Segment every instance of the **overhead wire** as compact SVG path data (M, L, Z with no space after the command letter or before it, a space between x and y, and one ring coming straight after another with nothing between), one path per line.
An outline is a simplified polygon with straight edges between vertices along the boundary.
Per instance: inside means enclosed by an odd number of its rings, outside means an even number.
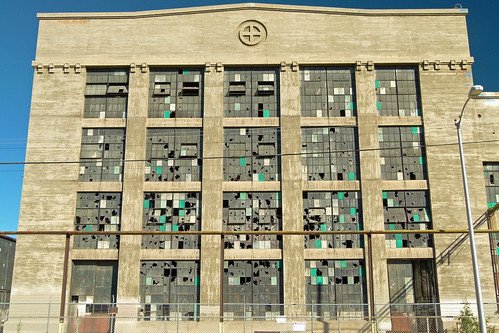
M257 157L264 158L290 156L307 155L331 153L356 153L376 151L425 148L453 146L458 145L457 141L450 143L443 143L412 146L414 145L407 146L375 148L355 149L346 149L305 151L293 153L281 153L262 155L255 156ZM87 158L78 160L44 161L0 161L0 166L7 165L39 165L62 164L83 164L101 160L127 163L136 162L150 162L153 160L169 159L167 157L163 158L131 159L106 158L100 157L98 158ZM192 158L186 158L189 159L205 160L224 159L230 159L242 157L255 157L252 153L251 155L223 156L211 156ZM499 142L499 138L494 140L484 140L463 142L465 145Z

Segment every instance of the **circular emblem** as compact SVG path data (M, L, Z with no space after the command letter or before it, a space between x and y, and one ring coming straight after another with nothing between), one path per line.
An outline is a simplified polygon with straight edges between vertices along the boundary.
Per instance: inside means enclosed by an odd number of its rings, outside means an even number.
M240 24L238 28L238 35L241 42L246 45L250 46L254 46L266 40L267 36L267 31L264 25L257 21L253 20L249 20Z

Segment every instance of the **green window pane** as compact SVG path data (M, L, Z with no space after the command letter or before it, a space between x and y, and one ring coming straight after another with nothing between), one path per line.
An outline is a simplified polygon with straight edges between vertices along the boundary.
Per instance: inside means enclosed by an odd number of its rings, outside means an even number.
M239 163L240 161L240 166L242 166L242 167L246 166L246 158L244 157L240 157Z

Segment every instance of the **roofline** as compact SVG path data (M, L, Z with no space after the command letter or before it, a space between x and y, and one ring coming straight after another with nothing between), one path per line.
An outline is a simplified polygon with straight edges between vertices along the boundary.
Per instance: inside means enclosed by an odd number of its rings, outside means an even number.
M7 239L5 240L11 241L15 243L16 241L16 239L8 236L2 235L0 235L0 238Z
M224 12L246 10L255 10L289 12L324 14L350 15L361 16L463 16L467 14L468 10L464 8L438 9L368 9L342 8L311 6L280 5L274 4L249 3L239 3L241 4L218 5L156 10L128 12L99 12L77 13L37 13L38 20L78 19L118 19L145 18L163 16L183 15L207 13L218 12Z

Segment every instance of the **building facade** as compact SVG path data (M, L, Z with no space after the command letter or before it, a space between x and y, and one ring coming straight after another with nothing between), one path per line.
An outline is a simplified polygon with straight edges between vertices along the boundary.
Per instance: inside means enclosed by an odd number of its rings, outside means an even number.
M392 304L391 312L436 315L444 310L419 308L413 304L472 302L475 298L468 243L457 247L459 234L375 234L369 237L357 234L319 234L327 231L467 229L454 122L473 83L466 25L466 9L412 10L367 10L249 4L128 13L40 14L26 162L49 162L26 165L19 230L82 231L71 239L66 302L71 303L65 312L79 317L108 312L110 303L119 309L113 330L149 330L154 323L174 315L194 319L190 330L206 330L207 320L219 315L221 300L225 318L274 318L282 315L297 316L314 313L330 321L345 315L367 318L377 305ZM60 299L64 261L64 236L56 235L19 236L10 314L21 315L31 310L20 304ZM469 178L473 212L475 220L498 202L499 188L498 118L493 116L494 104L474 100L468 107L463 126ZM477 233L484 301L493 304L497 299L497 239ZM221 231L282 231L290 234L250 234L216 235ZM95 231L145 231L147 235L94 235ZM212 231L214 235L180 234L185 231ZM253 304L250 313L240 304ZM305 236L291 232L315 231ZM160 234L169 230L179 234Z

